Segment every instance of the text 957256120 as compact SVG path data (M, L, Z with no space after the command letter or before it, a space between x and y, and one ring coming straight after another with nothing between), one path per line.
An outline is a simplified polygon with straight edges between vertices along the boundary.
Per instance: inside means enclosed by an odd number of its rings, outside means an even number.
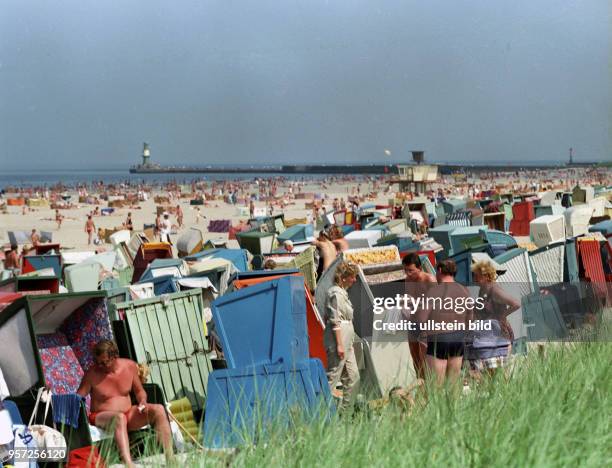
M66 447L58 447L56 448L17 448L8 451L8 458L13 460L14 463L23 462L54 462L67 460L67 451Z

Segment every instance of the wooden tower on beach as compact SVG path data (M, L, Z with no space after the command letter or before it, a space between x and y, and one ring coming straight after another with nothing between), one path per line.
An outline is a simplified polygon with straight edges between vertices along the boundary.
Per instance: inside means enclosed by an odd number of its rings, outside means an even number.
M427 185L437 182L438 178L438 165L425 164L424 151L416 150L412 152L412 164L398 165L398 177L392 181L398 183L400 192L415 192L423 194L427 191Z

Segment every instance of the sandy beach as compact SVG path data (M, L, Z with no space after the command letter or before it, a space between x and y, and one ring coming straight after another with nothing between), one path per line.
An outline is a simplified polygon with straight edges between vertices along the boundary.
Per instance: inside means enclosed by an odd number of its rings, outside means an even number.
M102 209L108 205L101 199L98 205L79 203L73 208L59 210L64 218L60 230L55 221L55 210L48 208L26 208L25 215L21 206L7 206L4 214L0 213L0 243L4 244L8 242L7 231L29 231L35 227L38 231L52 232L53 241L61 244L62 248L77 251L93 251L102 248L110 248L110 244L88 245L85 223L88 214L98 206ZM200 206L201 216L198 223L196 206L190 206L190 198L179 198L171 206L181 205L184 215L183 226L171 237L174 242L184 230L195 227L201 230L205 240L212 239L228 239L228 233L210 233L207 228L210 220L229 219L233 225L237 225L239 221L248 219L248 204L230 204L221 199L207 201L205 206ZM97 215L93 218L96 228L113 229L120 227L131 211L135 231L141 231L145 224L155 223L157 205L154 200L154 196L167 196L168 192L158 189L151 192L148 200L139 203L137 207L116 208L111 215ZM313 180L306 183L302 188L302 192L318 194L321 198L326 197L324 204L330 211L334 198L347 200L359 185L363 194L373 187L371 183L346 182L324 189L322 183ZM310 198L289 200L288 204L282 211L286 219L310 217L313 210L305 207L305 203L313 200ZM389 196L380 191L377 197L366 199L370 203L387 204ZM72 200L78 200L78 191L69 190L64 193L72 196ZM267 202L255 201L255 208L267 209ZM287 193L288 186L279 186L279 194ZM177 225L176 215L169 215L173 225ZM238 247L237 241L232 240L228 246ZM274 209L274 215L282 212L277 205ZM251 191L255 194L257 186L251 183Z
M286 219L312 217L312 209L305 204L314 200L326 207L328 213L333 212L333 199L343 199L348 208L349 197L359 196L360 202L387 205L390 199L399 196L397 184L390 184L390 176L378 177L324 179L306 178L299 182L299 190L305 197L296 196L296 181L289 179L277 181L275 214L283 213ZM445 195L455 197L475 196L478 190L514 191L519 193L536 192L548 189L567 190L579 183L583 185L610 182L610 170L591 171L582 169L560 169L556 171L533 171L508 173L470 174L466 177L458 178L454 175L446 175L428 187L432 190L426 195L431 196L438 190L443 190ZM96 204L75 203L79 198L79 192L74 188L61 191L62 195L71 195L72 208L59 210L64 219L60 230L55 221L55 212L52 208L32 207L8 206L0 214L0 244L8 245L7 231L29 231L34 228L52 233L53 242L58 242L66 250L82 251L109 248L108 244L88 245L85 224L87 216L97 207L101 209L108 206L108 202L99 198L98 190L89 190L88 195L96 198ZM202 191L192 193L188 187L183 186L182 196L165 205L172 207L180 204L184 214L183 225L179 228L175 215L170 215L171 222L177 226L171 240L176 240L184 230L195 227L202 231L204 239L227 239L228 233L209 233L207 227L211 220L230 220L233 226L248 219L248 202L242 201L235 204L226 203L223 196L216 192L214 197L209 196L204 206L199 206L201 215L198 221L196 206L190 205L190 200ZM148 189L148 200L139 202L137 206L117 208L109 215L94 215L95 228L119 229L126 218L131 211L135 230L140 232L145 224L155 224L157 206L154 200L155 196L169 197L166 187L159 185ZM259 187L254 178L249 181L227 181L218 184L222 193L234 183L240 186L240 192L244 198L259 192ZM137 192L134 186L123 189L115 187L111 192L116 194ZM268 210L268 201L255 201L255 208ZM261 184L273 183L274 179L260 180ZM237 242L233 239L227 246L238 247ZM5 198L20 195L7 191ZM34 198L37 194L29 192L23 194ZM281 209L280 202L283 198L287 204Z

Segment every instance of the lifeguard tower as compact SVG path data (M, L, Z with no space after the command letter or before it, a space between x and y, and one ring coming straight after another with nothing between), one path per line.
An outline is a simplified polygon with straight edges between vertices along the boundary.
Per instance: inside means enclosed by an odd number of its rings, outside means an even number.
M411 151L412 155L412 164L402 165L397 165L398 175L392 182L399 183L399 192L415 192L423 195L427 190L427 185L438 181L438 165L424 164L424 151Z

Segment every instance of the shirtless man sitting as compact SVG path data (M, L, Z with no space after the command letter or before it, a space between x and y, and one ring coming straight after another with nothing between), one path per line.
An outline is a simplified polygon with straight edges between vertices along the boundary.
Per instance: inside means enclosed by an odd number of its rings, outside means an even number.
M114 431L114 436L122 459L128 467L134 466L129 449L128 431L137 430L148 424L152 424L156 430L159 442L164 448L167 457L172 456L172 442L170 426L163 406L156 404L148 404L146 393L139 378L137 363L130 360L119 358L116 344L109 340L101 340L94 348L94 365L85 373L77 393L82 396L91 395L91 412L89 416L90 424ZM135 395L138 405L131 405L130 391Z

